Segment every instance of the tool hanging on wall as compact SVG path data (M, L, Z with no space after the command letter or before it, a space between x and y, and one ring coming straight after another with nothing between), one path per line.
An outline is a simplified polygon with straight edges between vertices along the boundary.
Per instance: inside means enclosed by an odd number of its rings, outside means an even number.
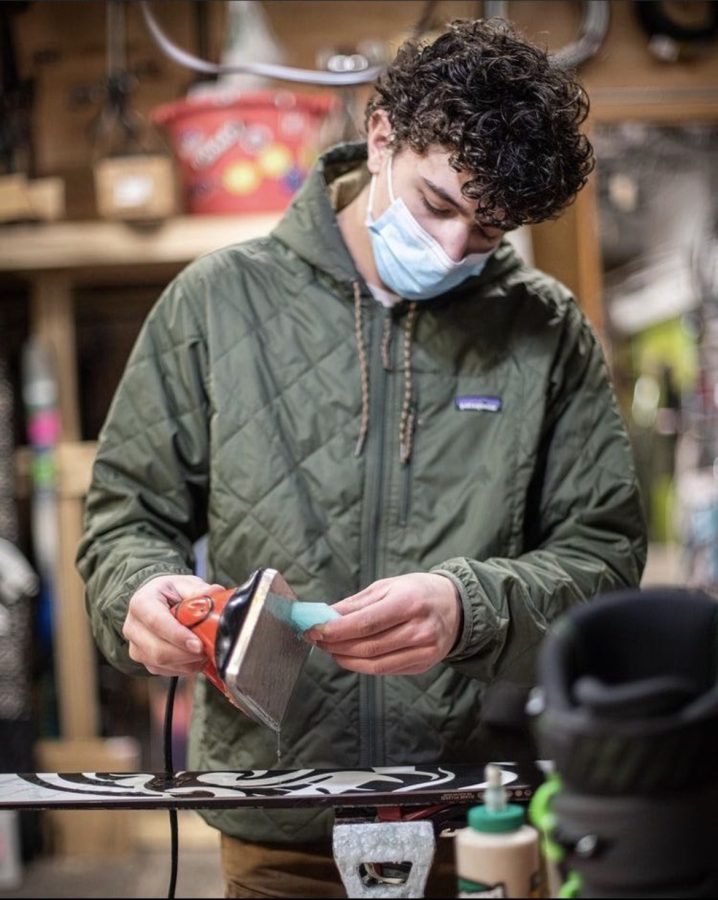
M610 3L606 0L585 0L582 4L583 14L579 30L579 35L577 40L550 54L553 62L561 67L570 69L577 68L591 58L596 55L605 40L610 21Z
M316 53L316 63L319 68L332 72L356 72L383 65L387 62L389 47L388 43L380 40L363 40L354 45L325 46ZM328 117L322 145L327 146L332 144L360 140L363 133L363 105L356 85L336 88L339 104L335 114Z
M634 0L633 8L639 23L649 38L648 48L654 56L664 62L675 63L692 59L708 49L710 42L718 38L718 2L686 2L678 3L661 0Z
M0 2L0 223L33 220L51 220L59 218L64 214L64 182L58 177L32 178L36 168L32 129L32 110L35 92L34 79L21 76L13 27L15 15L26 11L30 4L26 2Z
M178 196L172 157L163 146L158 134L131 105L131 94L137 84L137 75L128 69L126 54L126 5L124 0L108 0L106 7L106 77L102 89L104 101L99 112L90 125L95 157L93 168L98 213L105 218L139 221L158 220L174 215L179 211Z
M202 59L179 47L170 40L157 21L148 0L140 0L140 6L146 25L156 43L166 56L189 69L211 75L228 75L241 73L293 82L337 87L362 84L374 81L383 70L384 66L373 66L360 71L340 72L329 72L292 67L279 64L252 62L243 63L219 64Z
M30 172L34 167L34 155L31 137L30 116L34 91L33 80L21 78L17 61L16 42L14 37L12 19L15 13L22 12L30 5L27 1L22 3L4 3L0 5L0 168L3 173L13 173L19 171Z
M554 63L564 68L577 68L596 54L605 40L610 20L610 3L606 0L582 0L582 17L577 40L551 53L551 58ZM509 20L509 0L482 0L483 14L486 18L497 17Z

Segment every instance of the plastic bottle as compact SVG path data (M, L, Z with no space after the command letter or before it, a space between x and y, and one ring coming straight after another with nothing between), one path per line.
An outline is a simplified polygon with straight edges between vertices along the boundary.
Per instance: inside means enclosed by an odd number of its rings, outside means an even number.
M525 823L525 811L523 807L506 803L506 792L502 782L502 772L498 766L490 764L485 769L487 785L483 805L472 807L468 814L468 826L458 831L455 840L455 853L458 882L458 897L474 898L485 897L538 897L540 886L540 867L538 831Z

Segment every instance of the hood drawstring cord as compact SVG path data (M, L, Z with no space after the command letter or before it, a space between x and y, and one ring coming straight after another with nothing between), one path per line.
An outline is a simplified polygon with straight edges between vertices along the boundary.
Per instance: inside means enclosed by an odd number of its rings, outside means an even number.
M361 290L357 281L353 281L354 299L355 327L355 336L360 368L361 398L361 415L359 435L355 448L355 456L361 455L368 431L369 417L369 384L368 361L364 344L361 297Z
M415 413L412 407L413 375L412 370L412 352L413 331L416 317L417 303L411 302L404 324L403 366L404 380L404 389L399 433L400 449L400 457L402 464L406 464L410 461L412 449L415 420Z
M417 306L413 301L409 306L403 329L404 336L403 357L403 397L399 431L400 457L402 464L407 464L411 457L415 419L415 414L412 408L413 375L412 370L412 345ZM359 434L355 448L355 456L361 456L368 432L370 407L369 386L369 365L364 341L361 291L358 281L353 281L354 303L355 338L359 360L361 393L361 414ZM391 329L391 321L388 317L384 323L384 330L381 351L383 368L387 371L393 371L390 359Z

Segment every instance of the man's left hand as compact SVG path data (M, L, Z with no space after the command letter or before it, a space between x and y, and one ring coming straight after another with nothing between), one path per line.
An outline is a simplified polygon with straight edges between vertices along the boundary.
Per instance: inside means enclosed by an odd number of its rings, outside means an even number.
M456 641L462 618L461 602L454 584L444 575L413 573L377 581L360 592L333 605L341 617L314 628L304 635L308 641L331 655L339 665L348 670L375 675L406 675L423 673L446 657Z

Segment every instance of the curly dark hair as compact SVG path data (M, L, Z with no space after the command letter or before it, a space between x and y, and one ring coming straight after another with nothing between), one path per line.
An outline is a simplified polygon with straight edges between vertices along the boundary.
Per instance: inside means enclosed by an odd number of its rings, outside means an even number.
M525 40L505 20L456 20L432 43L409 40L401 46L394 61L377 83L375 93L366 106L366 123L375 110L386 110L393 128L392 142L397 149L407 146L421 155L431 145L440 145L450 152L451 168L472 174L461 189L465 197L478 201L476 217L480 222L504 228L556 218L574 199L594 167L593 148L578 128L588 115L588 95L570 72L553 63L544 51Z

